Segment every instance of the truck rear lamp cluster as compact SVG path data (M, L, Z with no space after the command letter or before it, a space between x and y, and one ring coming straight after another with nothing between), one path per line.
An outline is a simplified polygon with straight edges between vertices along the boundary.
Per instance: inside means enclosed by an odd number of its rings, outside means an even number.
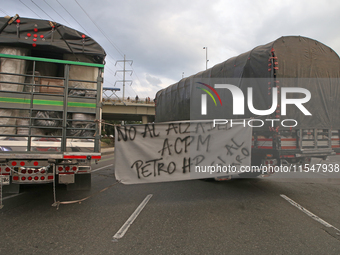
M35 173L35 174L39 173L43 174L46 173L46 169L40 169L40 170L38 169L24 168L20 170L20 173L23 174L31 174Z
M18 165L18 164L23 167L24 165L25 167L26 163L25 161L15 162L17 161L12 161L10 164L14 167ZM38 166L39 164L39 162L38 161L34 161L33 164L34 166Z
M265 160L264 163L266 165L275 166L277 164L277 160L276 159L273 159L269 160Z
M12 170L8 167L0 167L0 173L3 172L7 172L7 173L11 171Z
M42 181L46 180L46 176L33 176L35 177L30 176L26 177L28 176L22 176L20 179L22 181L33 181L31 180L37 181L41 180ZM13 180L15 181L19 181L19 177L20 176L15 175L17 176L13 176ZM49 180L53 180L54 179L53 175L51 175L47 176L48 181Z
M75 172L79 169L78 168L77 166L63 166L65 167L61 166L57 166L59 167L57 168L59 172Z

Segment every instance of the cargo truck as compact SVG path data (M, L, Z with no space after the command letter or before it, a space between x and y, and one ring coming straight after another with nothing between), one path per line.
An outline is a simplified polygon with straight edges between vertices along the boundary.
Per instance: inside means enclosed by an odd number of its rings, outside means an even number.
M91 161L101 159L100 137L101 128L100 121L101 117L102 88L105 52L101 46L90 37L76 30L51 21L26 18L21 18L17 16L0 18L0 169L1 187L4 192L19 192L20 184L31 184L56 183L67 184L68 189L89 189L91 184Z
M224 120L247 119L247 122L238 122L253 125L252 138L251 164L256 166L271 165L288 165L302 168L310 162L311 157L325 158L330 155L340 154L339 132L340 128L340 85L339 81L340 73L340 59L336 52L327 46L315 40L300 36L285 36L267 44L256 47L250 51L229 59L206 70L186 78L156 93L156 122L166 122L186 120L213 120L220 119ZM245 100L241 107L245 109L243 114L234 114L233 109L236 105L231 91L227 89L218 89L215 84L230 84L237 87L242 93L249 96L249 88L252 88L251 103L253 105L252 109L262 110L275 109L268 114L259 116L249 110ZM301 88L310 92L311 98L301 105L312 115L305 115L297 105L283 105L281 94L288 89ZM202 94L204 94L202 87L209 92L216 100L207 97L206 108L206 115L202 114ZM300 93L286 93L287 98L300 100L307 96ZM216 96L208 87L215 88ZM217 97L217 93L221 101L220 105Z

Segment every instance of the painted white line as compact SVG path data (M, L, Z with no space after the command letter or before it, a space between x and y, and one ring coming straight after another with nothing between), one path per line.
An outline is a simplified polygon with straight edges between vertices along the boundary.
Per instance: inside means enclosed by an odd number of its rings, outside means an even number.
M152 196L152 194L150 194L146 196L146 197L133 213L129 218L118 231L113 237L114 241L115 240L122 238L124 236L128 229L134 221L145 206L151 198Z
M286 196L282 194L280 196L286 200L291 204L297 208L302 211L309 216L320 223L326 227L335 229L337 231L340 233L340 230L322 219L305 208L297 203L293 200Z
M15 194L8 196L7 196L4 198L2 199L4 200L15 197L26 193L24 192L22 193Z
M111 164L106 166L90 171L92 172L95 172L106 168L114 165L115 164Z

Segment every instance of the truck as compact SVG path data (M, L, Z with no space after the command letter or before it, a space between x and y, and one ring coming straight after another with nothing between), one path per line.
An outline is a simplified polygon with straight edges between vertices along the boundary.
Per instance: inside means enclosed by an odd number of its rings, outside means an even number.
M315 40L301 36L283 36L269 43L257 47L247 52L232 58L194 75L182 79L178 82L156 93L156 123L188 120L226 120L248 124L252 126L251 166L265 166L286 165L304 168L310 161L312 157L325 158L330 155L340 154L339 132L340 128L339 112L340 86L339 82L340 72L340 59L336 52L329 47ZM218 89L216 84L231 84L244 95L248 93L248 106L250 97L252 108L258 111L247 109L246 101L243 97L233 98L233 93L227 89ZM202 101L203 95L202 84L207 86L203 87L217 100L206 98L206 115L202 114ZM285 99L292 100L302 100L300 105L287 105ZM245 109L243 114L234 114L235 105ZM297 87L310 95L301 93L285 93L288 91L293 92ZM259 110L263 111L273 109L267 114L259 115ZM215 88L216 95L207 88ZM220 105L217 99L217 93L221 101ZM244 102L236 104L241 98ZM307 110L309 114L302 110Z
M66 184L68 190L89 189L91 185L91 161L101 159L101 149L100 145L101 131L101 111L104 62L106 54L103 48L92 38L74 29L52 21L37 19L15 17L0 17L0 170L0 184L3 192L18 193L21 184L41 184L52 183Z

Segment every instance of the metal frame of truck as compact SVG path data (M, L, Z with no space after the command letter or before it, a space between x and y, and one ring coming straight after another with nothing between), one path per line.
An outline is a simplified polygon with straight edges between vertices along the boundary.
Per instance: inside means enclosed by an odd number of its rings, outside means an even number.
M256 109L268 109L271 105L272 92L275 87L278 94L285 85L284 79L298 78L315 79L334 79L334 85L331 80L326 85L330 85L329 89L318 84L315 88L307 87L312 89L316 98L321 98L319 104L308 104L317 114L313 115L312 121L300 121L298 127L283 127L275 122L273 126L267 124L258 128L253 128L252 155L252 165L258 166L269 165L287 165L294 164L302 167L310 162L311 157L325 158L330 155L340 154L340 118L337 117L340 110L338 102L340 95L338 88L340 84L339 80L340 60L336 52L327 46L315 40L300 36L285 36L267 44L258 46L252 50L231 58L206 70L186 78L158 92L156 96L156 122L166 122L193 119L245 119L249 118L282 120L280 99L278 99L277 107L273 114L265 116L257 116L251 113L247 113L241 117L232 115L231 104L233 99L227 90L223 91L219 90L219 96L229 103L229 109L224 106L214 107L211 101L211 112L205 116L200 114L202 90L197 90L195 81L209 81L215 78L232 79L236 80L235 85L245 92L248 87L254 87L253 94L257 105ZM247 78L254 79L259 79L259 83L253 86L247 82ZM294 110L290 110L289 116L296 116L302 120L301 115L294 115ZM326 114L328 118L326 124L321 121Z
M18 192L19 184L44 183L55 182L58 175L59 183L68 184L68 189L89 188L91 183L91 160L97 160L101 158L100 147L100 140L101 124L97 120L101 119L102 86L104 65L100 64L32 57L0 54L0 61L4 58L18 59L25 61L31 61L33 67L31 74L0 73L0 75L10 75L23 76L31 79L31 83L18 83L14 85L21 85L29 88L26 92L8 91L0 91L0 108L28 112L28 116L22 117L29 121L29 125L24 127L16 125L1 125L1 127L28 128L28 135L16 134L0 134L0 147L4 148L0 155L0 175L4 182L8 176L10 185L4 185L4 191ZM36 126L35 121L40 119L34 116L35 111L55 111L60 113L62 117L48 120L57 121L62 125L53 128L61 131L61 135L57 136L39 135L32 134L33 128L49 128ZM70 113L83 113L95 115L95 120L77 120L77 122L92 123L94 127L85 131L94 132L94 136L69 136L69 130L84 130L84 128L77 128L70 125L75 120L70 118ZM91 67L99 69L96 81L69 79L69 70L72 65ZM38 61L46 63L53 63L64 66L64 77L53 77L36 75L35 65ZM35 84L35 79L53 79L63 82L63 93L59 94L40 93L35 91L34 87L61 88L54 85ZM82 82L96 84L96 89L70 87L69 82ZM92 91L95 97L89 97L69 95L70 90L81 90ZM0 118L22 118L17 116L0 116ZM80 151L84 148L90 151ZM1 83L11 83L6 81Z

